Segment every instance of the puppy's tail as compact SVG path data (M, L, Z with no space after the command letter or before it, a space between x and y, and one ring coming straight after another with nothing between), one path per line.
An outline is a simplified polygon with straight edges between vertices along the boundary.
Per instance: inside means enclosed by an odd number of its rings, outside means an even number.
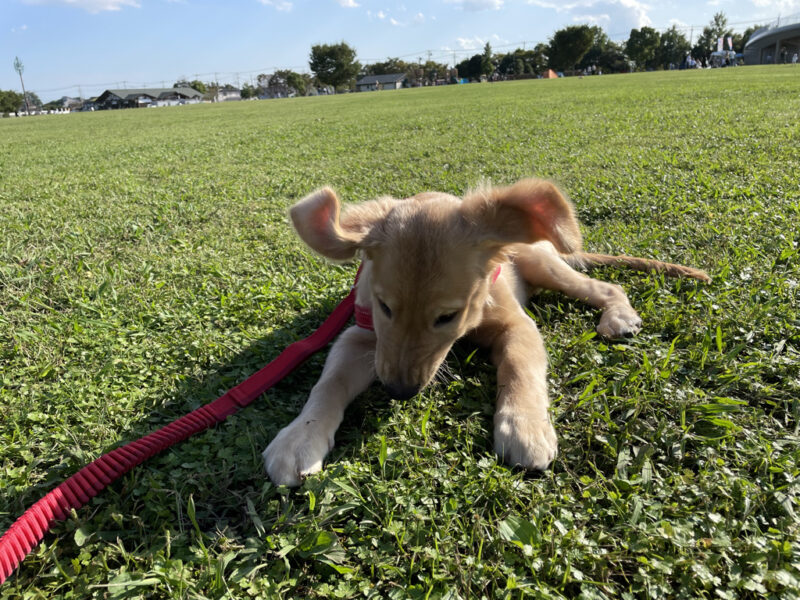
M690 267L651 259L621 255L612 255L589 253L580 251L570 254L560 255L571 267L587 269L600 266L620 266L647 272L652 271L659 272L671 277L687 277L710 283L711 279L704 271Z

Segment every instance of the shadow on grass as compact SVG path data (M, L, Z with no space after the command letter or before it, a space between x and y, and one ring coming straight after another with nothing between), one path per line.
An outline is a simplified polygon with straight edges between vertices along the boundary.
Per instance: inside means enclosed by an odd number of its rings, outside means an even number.
M229 417L226 421L176 445L155 456L111 484L77 512L77 518L55 526L45 539L59 538L57 552L67 557L77 557L85 538L107 543L123 537L146 554L163 545L165 537L223 534L228 540L252 536L256 517L269 531L289 526L307 510L304 487L294 491L276 488L269 482L261 462L261 451L299 412L320 373L330 347L321 350L250 405ZM209 369L200 377L184 379L170 396L179 399L133 421L116 442L102 449L104 454L152 432L209 403L277 357L290 344L308 336L320 326L342 298L332 297L247 347L224 362ZM336 437L337 446L329 456L331 467L360 451L392 410L389 400L377 382L351 405ZM481 411L485 431L491 432L496 378L487 352L467 342L457 344L447 360L465 381L478 376L486 382L482 395L464 394L452 406L455 417ZM50 469L47 481L18 493L9 489L5 503L13 513L0 517L0 526L4 531L26 508L85 465L76 458L69 457ZM586 309L584 305L553 293L536 298L534 312L541 325L543 316L550 328ZM491 434L474 445L475 451L492 453ZM263 507L270 503L278 507L275 513L265 515ZM526 478L537 479L543 475L531 472ZM257 518L247 506L256 506ZM193 523L204 533L196 535ZM194 514L188 515L190 498ZM194 365L181 365L187 371Z

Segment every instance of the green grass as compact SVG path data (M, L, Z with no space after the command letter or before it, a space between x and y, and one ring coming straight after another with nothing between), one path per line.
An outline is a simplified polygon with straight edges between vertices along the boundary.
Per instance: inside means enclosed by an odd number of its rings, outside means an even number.
M261 470L260 451L298 412L325 359L321 353L245 411L135 469L53 530L0 589L0 598L783 598L800 598L798 419L800 411L800 260L800 69L754 67L466 86L291 100L2 120L0 126L0 529L4 530L32 503L93 458L201 406L260 367L290 342L309 334L347 291L356 268L329 265L306 251L287 226L286 208L323 183L333 185L347 202L434 189L458 194L485 178L500 184L533 175L557 180L576 204L589 250L655 257L705 268L715 280L709 285L605 268L596 275L624 286L644 320L643 332L629 343L606 343L593 336L598 314L584 305L548 292L528 306L545 338L550 357L550 388L561 451L551 471L535 478L498 463L490 450L495 377L484 353L458 345L448 360L455 377L408 402L390 402L376 385L349 408L326 469L295 491L272 487Z

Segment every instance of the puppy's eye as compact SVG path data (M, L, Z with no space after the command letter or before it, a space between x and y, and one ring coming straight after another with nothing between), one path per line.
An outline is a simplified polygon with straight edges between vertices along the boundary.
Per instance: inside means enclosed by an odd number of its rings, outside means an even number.
M391 319L392 315L392 311L391 310L382 300L378 299L378 303L381 310L387 318Z
M437 327L445 325L451 323L455 319L459 312L457 311L451 313L447 313L439 316L435 321L434 326Z

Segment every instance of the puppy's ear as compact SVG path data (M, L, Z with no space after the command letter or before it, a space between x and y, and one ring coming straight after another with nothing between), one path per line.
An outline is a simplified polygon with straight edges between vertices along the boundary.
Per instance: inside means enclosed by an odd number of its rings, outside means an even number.
M572 205L555 185L547 181L535 179L525 179L509 187L480 190L467 195L462 204L462 213L477 232L480 242L499 246L514 243L531 243L542 240L549 240L561 253L571 253L581 249L582 238Z
M347 260L352 258L373 226L383 219L391 208L392 200L378 200L356 205L347 206L340 218L340 201L333 190L326 187L313 193L297 203L290 210L290 216L299 235L307 245L320 254L334 260Z

